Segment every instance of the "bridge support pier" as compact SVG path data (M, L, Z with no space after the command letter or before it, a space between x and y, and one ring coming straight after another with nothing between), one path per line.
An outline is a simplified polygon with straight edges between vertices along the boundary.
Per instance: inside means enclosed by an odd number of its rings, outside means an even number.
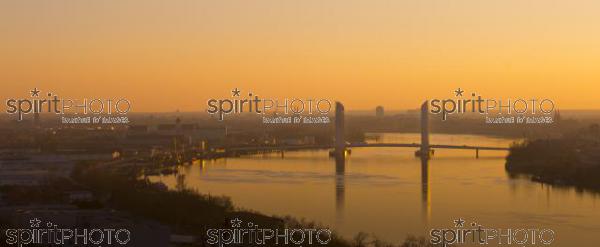
M475 149L476 153L476 157L478 160L479 156L479 149L477 149L479 148Z

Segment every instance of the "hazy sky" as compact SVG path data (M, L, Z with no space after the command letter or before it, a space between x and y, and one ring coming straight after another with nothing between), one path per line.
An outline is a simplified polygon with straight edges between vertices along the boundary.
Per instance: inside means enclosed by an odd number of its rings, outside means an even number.
M345 103L347 109L370 109L381 104L388 109L416 108L425 98L449 98L458 86L468 93L475 91L487 98L549 98L555 100L560 109L600 107L600 1L501 0L391 1L310 0L236 1L148 1L104 0L100 1L20 0L0 0L0 99L24 97L36 86L44 92L50 90L64 97L126 97L133 101L133 111L197 111L206 109L206 99L232 96L230 90L236 87L269 98L297 97L335 99Z

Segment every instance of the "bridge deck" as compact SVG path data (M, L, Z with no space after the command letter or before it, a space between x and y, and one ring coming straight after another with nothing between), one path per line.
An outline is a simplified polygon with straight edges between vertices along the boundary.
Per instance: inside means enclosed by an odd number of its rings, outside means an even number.
M468 149L491 150L507 150L510 148L504 147L493 147L479 146L457 145L430 145L430 148L447 149ZM407 144L397 143L375 143L371 144L352 144L347 146L350 147L412 147L421 148L420 144L416 143Z
M236 147L226 149L232 151L255 151L278 150L292 150L315 149L326 149L333 148L333 146L327 145L296 145L294 146L269 146L247 147ZM349 148L370 147L406 147L421 148L420 144L416 143L408 143L410 144L402 143L356 143L350 144L345 146ZM493 147L479 146L457 145L430 145L430 148L435 149L458 149L481 150L509 150L509 147Z

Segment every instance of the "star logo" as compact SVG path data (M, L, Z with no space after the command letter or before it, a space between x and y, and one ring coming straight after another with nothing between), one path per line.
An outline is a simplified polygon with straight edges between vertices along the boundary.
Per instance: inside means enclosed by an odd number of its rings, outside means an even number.
M38 97L40 92L37 88L34 88L34 89L29 92L31 92L31 96L34 97Z
M460 88L459 88L454 91L457 97L458 96L463 96L463 92L465 91Z
M234 220L230 220L230 222L232 225L232 227L240 227L242 222L239 218L235 218Z
M240 92L242 91L238 90L238 88L235 88L235 89L230 92L232 92L232 96L236 97L234 96L240 96Z
M458 218L460 219L454 220L455 227L463 227L465 223L465 219L464 221L462 218Z
M35 218L29 221L31 225L32 228L38 228L40 226L41 220L37 219L39 218Z

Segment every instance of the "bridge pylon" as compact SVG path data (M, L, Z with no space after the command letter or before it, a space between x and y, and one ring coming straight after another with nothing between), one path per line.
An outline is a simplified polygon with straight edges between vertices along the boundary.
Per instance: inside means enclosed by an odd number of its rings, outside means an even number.
M421 158L429 159L430 155L429 130L429 106L428 101L425 101L421 106L420 120L421 136L421 146L419 152Z
M336 156L340 155L343 156L346 149L346 143L344 135L345 127L344 105L340 102L336 102L335 107L335 142L334 151Z

